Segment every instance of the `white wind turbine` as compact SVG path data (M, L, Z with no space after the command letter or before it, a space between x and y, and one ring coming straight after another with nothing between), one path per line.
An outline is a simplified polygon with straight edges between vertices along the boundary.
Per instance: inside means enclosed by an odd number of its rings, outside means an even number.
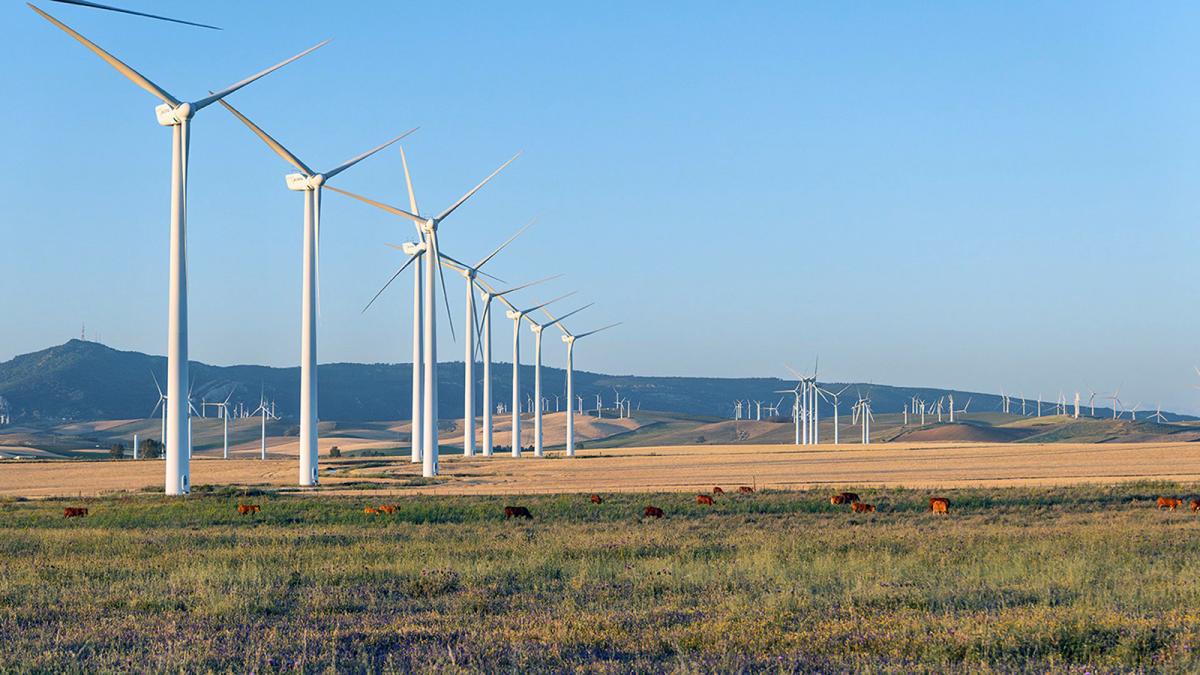
M561 321L592 306L595 303L590 303L571 311L558 318L551 317L550 321L541 323L526 315L532 331L535 335L535 367L534 374L535 388L534 397L535 401L534 422L534 457L544 457L543 436L543 403L541 383L542 349L543 332L545 328L556 325L561 325Z
M442 267L437 235L440 224L501 171L514 161L521 153L517 153L446 209L434 216L420 216L405 159L404 164L411 212L328 185L331 190L413 221L424 245L423 250L418 255L423 258L422 339L423 356L422 373L422 471L424 478L438 475L438 447L437 412L438 398L436 372L437 367L436 336L435 287L440 276L443 297L447 307L447 322L453 337L454 332Z
M201 408L202 416L207 407L211 406L217 408L223 421L223 458L228 460L228 437L229 415L229 409L228 405L233 393L232 389L226 399L222 402L203 402Z
M1169 422L1168 420L1161 410L1161 404L1158 404L1154 414L1149 418L1161 424Z
M319 307L319 275L321 219L321 191L326 182L365 159L392 145L417 129L411 129L325 172L312 171L304 162L226 101L220 101L221 105L246 126L276 154L299 171L284 177L287 189L304 193L303 222L301 356L299 457L298 478L300 486L313 486L318 483L317 336L317 315Z
M260 398L260 406L249 415L251 416L256 415L261 413L261 429L260 452L260 459L264 460L267 458L266 445L266 424L269 419L278 420L279 418L275 415L273 401L269 406L264 394Z
M197 112L262 77L326 44L322 42L290 58L206 97L189 102L178 99L129 66L36 6L29 4L30 8L89 49L132 82L163 102L155 110L158 124L172 128L171 209L168 293L168 348L165 450L166 466L164 493L170 495L182 495L190 492L190 423L185 393L189 388L188 357L186 224L187 204L187 177L191 119Z
M859 393L859 398L853 409L853 423L861 423L861 442L865 445L870 444L870 427L873 416L871 410L869 398L864 398Z
M574 436L574 411L569 403L574 395L573 374L573 356L575 344L578 340L620 325L620 322L607 325L597 329L577 334L572 334L563 323L565 316L555 320L555 323L563 334L561 338L566 345L566 394L567 404L565 453L567 457L575 457ZM543 312L552 319L556 319L549 311L543 308ZM582 397L579 397L580 409L582 415Z
M161 388L156 376L151 372L158 395L158 400L154 408L150 414L150 418L161 408L161 430L164 448L165 451L165 446L167 419L167 408L166 404L168 399L166 395Z

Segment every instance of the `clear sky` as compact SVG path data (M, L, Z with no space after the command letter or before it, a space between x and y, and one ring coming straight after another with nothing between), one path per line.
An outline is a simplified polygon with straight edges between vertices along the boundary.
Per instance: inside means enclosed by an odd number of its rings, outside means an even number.
M579 347L577 366L603 372L680 375L786 375L783 363L810 364L819 353L824 378L1039 394L1121 388L1125 402L1200 412L1196 265L1200 144L1200 4L1180 2L937 3L667 2L546 3L112 2L224 26L215 33L42 1L41 5L181 98L196 99L328 37L332 44L232 96L231 101L311 165L330 167L413 125L422 127L406 144L421 205L438 211L520 148L527 153L442 226L444 251L476 259L536 214L540 223L495 261L494 273L515 282L562 271L567 276L524 300L574 289L596 305L570 324L579 331L619 320L625 324ZM113 347L165 352L169 131L154 122L155 100L18 2L0 6L0 53L7 68L0 117L0 360L78 336L81 322ZM190 176L191 355L211 363L298 364L302 201L282 184L289 168L216 105L195 118ZM408 361L409 275L365 315L361 309L401 260L385 243L413 237L411 225L327 191L324 214L320 361ZM399 154L389 150L338 177L335 185L404 205ZM497 358L510 359L511 321L496 324ZM461 332L462 284L453 278L450 297ZM461 359L462 349L443 332L443 357ZM547 364L562 364L562 344L548 341Z

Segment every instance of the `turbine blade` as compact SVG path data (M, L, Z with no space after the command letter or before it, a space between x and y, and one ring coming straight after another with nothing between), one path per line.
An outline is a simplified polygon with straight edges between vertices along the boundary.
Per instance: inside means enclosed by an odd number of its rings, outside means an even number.
M365 203L398 216L404 217L409 219L416 223L424 223L426 220L412 213L344 190L331 185L325 185L323 187Z
M501 292L496 292L492 295L496 297L501 297L510 293L520 290L552 280L559 278L564 275L560 274L554 275L520 285L515 287L509 288Z
M293 153L288 150L280 143L251 121L238 110L223 100L217 101L246 126L279 156L307 176L311 176L315 173Z
M518 158L523 152L519 152L494 171L486 178L464 195L452 205L437 216L435 220L440 221L447 217L478 191L501 171Z
M406 186L409 198L411 214L419 214L419 211L413 187L404 149L400 146L400 151Z
M192 103L193 110L198 111L227 96L268 74L328 44L329 40L325 40L275 65L263 70L221 90L216 93Z
M365 312L373 303L390 285L402 272L422 255L422 253L417 253L419 254L412 255L406 263L398 269L396 273L392 276L367 304L361 312Z
M434 229L430 238L434 253L434 257L437 262L438 271L447 314L447 322L453 339L456 340L456 335L454 330L452 313L449 305L448 290L446 286L442 261L438 248L438 244L436 231Z
M574 310L544 325L547 326L558 324L571 316L580 312L594 305L596 303L588 303L588 304Z
M331 170L323 174L326 179L330 179L347 169L367 158L381 151L416 131L420 127L415 127L407 131L376 147L361 154Z
M578 291L572 291L568 293L525 310L525 314L535 311L565 298L575 295Z
M584 337L592 335L620 325L624 322L616 322L594 330L583 333L578 334L575 336L577 340Z
M526 224L489 254L477 263L475 267L477 270L481 268L501 251L533 225L537 220L536 216Z
M126 64L104 50L77 32L31 3L26 4L44 18L74 38L130 80L164 102L172 106L179 106L181 102L157 85Z
M215 30L223 30L219 27L178 19L126 9L105 5L84 0L52 0L55 2L94 8L121 13L149 18L191 26Z
M163 394L160 384L157 379L155 373L154 375L153 370L151 373L157 390L161 398Z

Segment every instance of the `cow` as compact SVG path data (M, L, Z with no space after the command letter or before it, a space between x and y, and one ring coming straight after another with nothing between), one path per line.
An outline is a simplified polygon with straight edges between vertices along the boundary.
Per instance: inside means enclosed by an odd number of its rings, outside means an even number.
M64 518L83 517L88 516L88 509L85 507L64 507Z
M936 497L934 498L930 498L929 503L931 512L938 514L948 515L950 504L949 499Z
M387 514L393 514L398 510L398 506L393 504L386 504L378 507L378 511Z
M698 505L714 505L714 501L712 497L708 495L701 494L696 496L696 501Z
M238 513L243 516L248 514L257 513L260 511L260 506L256 504L238 504L237 509Z
M1191 499L1189 504L1191 511L1195 512L1200 511L1200 499Z
M591 494L590 499L591 503L599 505L603 503L603 498L597 494Z
M715 495L724 494L725 491L719 486L715 486L711 492Z
M655 518L661 518L664 516L664 512L661 508L651 505L649 505L644 508L643 517L647 518L651 517Z
M1173 498L1168 498L1159 496L1157 500L1157 506L1160 510L1165 509L1173 510L1182 505L1183 501L1181 499Z
M860 497L857 493L849 492L844 492L840 493L843 499L843 503L852 504L861 501Z
M515 518L521 518L532 519L532 516L528 508L521 506L506 506L504 509L504 515L506 519Z
M845 497L841 494L835 494L830 497L830 501L831 505L841 505L845 503Z
M754 493L754 488L749 486L741 486L737 489L739 493L748 494Z
M851 508L853 513L867 513L876 511L876 507L873 505L864 503L860 501L851 502Z
M377 515L381 512L376 508L368 506L364 508L364 513L368 515Z

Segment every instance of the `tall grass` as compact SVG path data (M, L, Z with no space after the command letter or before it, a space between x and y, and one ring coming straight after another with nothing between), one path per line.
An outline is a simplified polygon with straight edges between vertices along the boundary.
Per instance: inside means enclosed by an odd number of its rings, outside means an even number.
M0 671L229 670L468 671L767 671L824 670L917 671L1069 669L1186 671L1200 669L1200 586L1193 558L1200 545L1200 515L1160 512L1151 503L1158 494L1181 494L1179 486L1148 485L1096 488L943 491L954 503L948 519L926 514L928 493L908 490L856 490L881 511L858 517L828 503L827 493L786 492L725 497L714 507L699 507L689 495L612 495L599 507L579 496L402 498L393 516L370 516L361 509L379 500L213 492L179 500L145 495L62 502L0 502ZM526 505L536 517L532 522L505 522L501 512L505 504ZM666 519L644 522L637 516L648 502L665 508ZM63 504L89 506L88 519L62 519ZM242 517L234 509L239 500L259 503L261 515Z

